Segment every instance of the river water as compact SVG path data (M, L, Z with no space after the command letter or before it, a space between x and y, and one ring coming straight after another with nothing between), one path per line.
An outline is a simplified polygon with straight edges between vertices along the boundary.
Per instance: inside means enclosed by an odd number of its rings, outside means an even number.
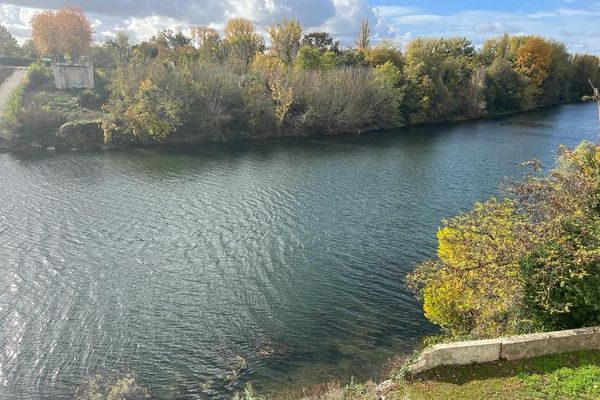
M402 284L406 272L435 252L435 235L441 219L470 208L473 202L494 194L505 177L520 174L519 163L535 157L551 167L558 144L574 145L583 139L596 140L600 131L594 104L565 106L496 120L420 127L360 136L302 138L205 146L189 149L0 154L0 399L67 399L92 374L131 372L160 399L228 398L250 380L261 394L333 378L372 377L393 354L411 351L420 338L436 330L423 317L419 304Z

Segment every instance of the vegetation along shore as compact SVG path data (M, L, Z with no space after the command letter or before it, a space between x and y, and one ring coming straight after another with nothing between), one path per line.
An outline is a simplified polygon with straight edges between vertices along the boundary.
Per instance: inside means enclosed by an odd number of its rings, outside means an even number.
M368 23L361 24L355 46L344 48L326 32L305 32L298 21L285 19L267 28L269 47L248 20L237 18L226 23L223 37L213 28L193 26L188 34L163 30L147 41L133 44L124 31L102 44L94 43L90 21L79 9L40 12L32 20L32 39L19 46L5 28L0 28L3 41L0 63L8 65L30 65L27 77L8 100L2 119L0 148L59 147L97 147L105 145L142 145L166 143L193 143L251 138L359 133L408 125L454 121L502 115L568 102L580 101L592 93L591 85L600 86L600 59L595 55L568 53L563 43L539 36L502 36L488 40L478 49L466 38L418 38L409 42L403 51L393 42L382 40L371 44ZM49 66L52 62L91 63L95 66L95 88L57 90Z
M133 44L125 31L104 43L94 43L91 20L77 7L37 13L31 20L32 39L20 44L0 25L0 149L78 149L129 146L176 145L291 136L356 134L413 125L493 117L571 102L599 101L600 57L587 54L570 54L564 43L535 35L502 35L476 46L466 38L416 38L402 48L390 41L372 43L367 21L358 26L355 46L343 47L328 32L306 32L296 19L284 19L266 28L267 39L260 35L249 20L234 17L225 24L224 34L205 26L191 26L187 32L159 31L150 40ZM405 283L422 302L424 316L438 328L439 335L424 338L421 348L441 343L502 337L600 325L600 143L584 141L574 148L559 147L554 168L545 171L537 160L525 161L522 175L504 183L496 196L474 204L472 209L442 221L437 234L437 252L407 275ZM494 362L479 365L446 366L411 375L408 368L420 353L393 359L382 374L384 382L331 382L291 393L257 393L239 377L251 367L244 357L236 356L236 366L224 375L229 386L219 395L235 393L235 400L284 399L591 399L600 397L600 350L584 350L514 361L498 356ZM147 212L150 192L143 191L137 201L129 201L159 221L128 223L110 219L115 214L126 217L131 211L101 213L96 221L110 221L107 230L86 219L94 207L82 207L82 216L70 218L94 227L89 240L99 242L110 236L114 223L123 231L151 228L151 239L113 237L141 248L120 254L116 264L129 263L114 276L131 268L131 258L141 263L149 252L157 251L156 265L161 264L159 243L164 226L179 227L177 218L167 225L164 215ZM93 375L85 383L74 374L73 396L78 399L141 399L155 396L133 373L112 371ZM185 223L195 230L173 237L174 248L220 225L219 219ZM177 185L162 176L170 185L154 199L164 209L185 203L179 197L167 198ZM44 217L38 210L73 208L71 199L61 202L48 195L53 204L33 207L29 221ZM219 209L236 208L231 201L220 208L207 201L179 213L186 218L204 208L217 215ZM235 244L241 248L249 241L217 237L234 265L249 256L242 251L239 261L227 253ZM393 214L407 205L378 209L371 205L376 195L362 202L381 214ZM277 353L269 343L252 347L258 355L272 356ZM119 203L133 183L124 178L117 182ZM192 264L217 247L197 247L200 255L185 257ZM191 307L196 307L197 281L189 279ZM268 210L251 221L261 227L272 215ZM111 193L92 190L86 192L90 201ZM364 212L365 208L339 214L339 221ZM61 75L76 68L77 84ZM95 249L89 261L112 249ZM240 204L253 202L242 196L235 212L243 214ZM51 221L52 232L62 232L59 222ZM73 155L65 152L44 157L54 159ZM280 230L268 229L281 245ZM356 191L354 169L348 192ZM299 221L300 227L310 226L316 219ZM35 186L32 194L53 188ZM376 251L380 250L381 234L377 231ZM202 192L194 185L190 199ZM248 235L256 243L259 229ZM211 314L197 318L203 326ZM311 216L320 216L310 204ZM194 384L193 390L211 389ZM83 178L70 186L80 188ZM182 358L192 358L185 348ZM148 188L150 179L139 179ZM174 257L173 265L185 264ZM159 311L158 316L177 312ZM219 199L231 198L218 192ZM17 243L15 253L25 245ZM220 188L231 183L211 185ZM292 212L280 218L287 221Z

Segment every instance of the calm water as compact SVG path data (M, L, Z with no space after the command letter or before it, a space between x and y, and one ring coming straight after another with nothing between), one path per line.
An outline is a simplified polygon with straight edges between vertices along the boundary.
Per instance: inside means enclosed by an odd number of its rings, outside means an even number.
M518 163L536 157L550 167L558 144L574 145L584 138L595 140L600 130L593 104L558 108L494 121L425 127L362 136L241 143L186 150L87 152L25 155L0 154L0 399L70 399L76 387L90 375L107 371L133 371L160 399L228 398L248 380L264 393L292 384L301 386L332 377L372 377L387 359L397 352L408 352L423 335L436 331L423 318L419 305L401 283L405 274L435 251L435 235L440 219L466 209L475 201L493 195L505 176L519 174Z

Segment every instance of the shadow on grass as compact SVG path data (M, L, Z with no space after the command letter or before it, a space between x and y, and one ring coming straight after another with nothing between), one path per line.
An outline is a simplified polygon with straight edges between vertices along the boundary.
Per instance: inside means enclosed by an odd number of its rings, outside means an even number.
M442 382L451 384L460 385L475 381L534 375L547 375L564 368L573 369L588 366L596 366L600 367L600 350L591 350L568 353L565 353L535 358L516 361L503 361L481 364L477 364L462 366L447 366L439 367L412 377L411 381L415 382L424 381Z

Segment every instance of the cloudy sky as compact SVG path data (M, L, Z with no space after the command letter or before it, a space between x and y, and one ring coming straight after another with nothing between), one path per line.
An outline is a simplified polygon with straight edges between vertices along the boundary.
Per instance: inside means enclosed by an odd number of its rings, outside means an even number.
M29 36L29 20L39 9L77 6L84 10L92 20L97 40L101 41L120 30L126 31L136 40L146 39L160 29L167 28L184 31L191 25L209 25L221 30L227 18L244 17L252 20L262 32L265 26L283 17L293 17L299 20L307 31L326 30L345 44L352 44L358 29L359 22L363 17L370 20L374 39L390 39L402 44L416 36L465 36L479 44L488 37L506 33L527 33L542 34L565 42L572 52L589 52L600 54L600 0L491 1L463 0L459 2L443 0L206 0L0 0L0 23L6 26L19 40Z

